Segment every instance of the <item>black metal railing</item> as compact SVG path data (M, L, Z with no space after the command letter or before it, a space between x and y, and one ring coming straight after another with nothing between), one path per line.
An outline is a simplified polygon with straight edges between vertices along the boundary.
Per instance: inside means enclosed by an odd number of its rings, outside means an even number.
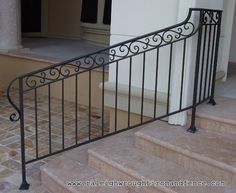
M222 12L218 10L200 9L190 9L186 20L176 25L141 36L109 47L99 51L76 58L19 76L10 83L8 90L8 100L17 112L10 116L11 122L20 120L22 175L22 184L20 189L28 189L29 185L26 180L26 164L42 159L120 132L191 109L192 109L192 120L188 132L196 133L195 120L196 106L208 100L211 104L215 105L214 96L215 84ZM19 104L15 104L11 91L15 83L18 91ZM108 74L107 69L109 65L109 81L114 83L109 96L106 83ZM170 100L173 95L177 95L178 108L173 110ZM192 99L187 104L184 94L188 90ZM26 146L25 142L28 137L33 141L31 147ZM148 88L152 93L149 97L149 104L148 109L146 101ZM122 84L124 88L125 102L120 95L121 89ZM95 75L99 76L100 90L94 91L98 86ZM135 79L137 68L140 73L140 78ZM31 134L26 135L30 126ZM172 90L178 86L177 93ZM177 72L178 78L174 79ZM186 79L191 81L186 84ZM161 93L165 97L160 97ZM122 106L122 101L126 104Z

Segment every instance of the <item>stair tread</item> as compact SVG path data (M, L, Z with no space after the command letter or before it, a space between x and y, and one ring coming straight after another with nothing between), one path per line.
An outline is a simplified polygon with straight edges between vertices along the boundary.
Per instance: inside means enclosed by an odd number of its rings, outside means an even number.
M69 191L75 193L112 193L110 192L117 193L135 193L134 191L124 187L120 187L100 186L76 186L78 185L67 186L67 183L71 182L84 182L84 183L88 181L91 182L99 182L112 181L114 180L102 174L98 171L95 169L90 167L86 164L82 164L76 161L64 156L60 156L60 157L54 160L50 161L47 165L42 167L41 170L43 172L59 184L66 188Z
M197 155L200 159L204 159L211 160L211 163L218 165L220 164L220 167L225 167L232 171L236 173L236 140L235 142L236 135L225 135L221 133L217 133L209 130L199 129L199 132L192 134L185 131L186 128L181 127L177 126L172 126L162 122L158 122L151 124L136 133L135 135L146 139L158 144L162 145L168 144L169 147L174 148L174 150L189 154L189 156L193 156L193 154Z
M130 136L124 137L109 143L105 142L94 148L89 150L89 154L112 165L114 167L118 168L124 172L132 176L136 179L142 179L158 181L167 181L190 180L197 181L195 180L208 181L212 181L213 179L209 177L204 176L174 163L149 154L138 149L134 145L134 137ZM202 187L164 187L168 189L167 193L168 192L176 192L187 193L191 192L198 193L206 193L206 188ZM207 191L207 192L212 193L210 192L228 193L235 192L229 187L207 187Z
M214 106L207 104L203 104L197 107L197 116L201 117L208 118L218 121L231 124L236 125L236 99L224 97L222 96L217 96L216 95L215 100L217 104Z
M79 180L84 181L90 178L94 178L98 180L100 179L113 180L107 176L102 174L98 171L96 169L92 168L88 165L88 149L95 147L99 144L105 141L112 141L117 139L115 138L122 137L128 135L134 135L135 132L141 130L138 128L132 130L121 133L111 137L102 139L98 141L79 147L63 153L63 154L55 159L49 161L48 163L41 167L42 179L43 185L52 191L52 193L59 193L60 191L64 193L63 188L67 192L80 193L112 193L110 192L119 193L140 193L128 187L123 187L111 188L107 187L91 188L82 189L81 187L67 187L66 184L67 181ZM54 185L58 186L61 188L51 187ZM46 180L49 178L49 181Z

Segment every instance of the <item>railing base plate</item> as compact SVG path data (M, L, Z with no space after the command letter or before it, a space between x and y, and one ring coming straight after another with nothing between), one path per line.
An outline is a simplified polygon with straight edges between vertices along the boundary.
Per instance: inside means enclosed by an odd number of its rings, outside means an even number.
M20 185L19 190L28 190L30 185L31 184L29 184L25 181L26 182L22 182L21 187Z
M195 133L199 130L197 130L196 127L191 127L187 129L187 132L191 133Z
M216 103L214 99L215 98L211 98L208 103L209 104L213 105L214 107L216 104Z

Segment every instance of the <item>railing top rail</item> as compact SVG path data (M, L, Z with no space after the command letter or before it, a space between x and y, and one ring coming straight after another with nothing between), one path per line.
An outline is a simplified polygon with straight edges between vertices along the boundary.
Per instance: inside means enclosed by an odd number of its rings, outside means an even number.
M222 10L214 9L200 8L189 8L189 10L196 11L206 11L219 12L219 13L224 11Z

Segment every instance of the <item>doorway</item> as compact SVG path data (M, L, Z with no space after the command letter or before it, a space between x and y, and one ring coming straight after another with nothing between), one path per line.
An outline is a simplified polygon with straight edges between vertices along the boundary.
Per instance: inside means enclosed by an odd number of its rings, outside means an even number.
M26 0L21 0L21 20L22 32L23 34L32 33L40 33L41 31L41 13L42 11L41 0L36 0L32 1Z

